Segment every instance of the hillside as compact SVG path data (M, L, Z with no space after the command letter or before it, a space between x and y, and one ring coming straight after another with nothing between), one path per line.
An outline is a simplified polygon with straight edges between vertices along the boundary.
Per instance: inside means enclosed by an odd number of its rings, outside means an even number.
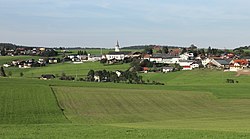
M0 108L0 124L33 124L62 123L66 123L68 122L61 111L57 105L56 100L51 91L50 87L45 85L32 84L28 84L20 82L17 84L13 84L10 82L5 82L1 79L0 85L1 83L0 100L1 103Z
M249 83L250 79L249 76L242 76L236 77L235 73L216 71L197 70L188 72L184 71L180 72L174 72L170 74L143 74L144 78L158 79L167 84L163 86L147 85L125 84L103 83L75 82L54 80L46 81L24 77L0 78L1 91L0 89L1 103L0 110L1 114L0 121L0 137L3 138L102 138L160 138L165 139L166 137L175 139L198 138L206 139L213 138L217 139L240 138L250 138L250 120L249 116L250 112L249 108L250 102ZM227 84L223 81L228 78L239 80L239 84ZM32 73L32 69L26 72ZM56 97L52 94L54 90ZM68 69L66 65L65 69Z

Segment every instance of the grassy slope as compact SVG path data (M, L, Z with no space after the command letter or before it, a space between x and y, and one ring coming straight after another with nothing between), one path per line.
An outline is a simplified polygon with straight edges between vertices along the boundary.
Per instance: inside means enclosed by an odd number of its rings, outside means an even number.
M218 99L211 94L203 92L163 91L157 91L132 89L128 90L120 89L111 89L107 90L92 88L68 87L53 87L58 97L60 105L65 109L65 113L69 119L75 123L91 124L104 123L119 126L147 128L187 129L219 130L222 131L250 131L250 120L249 116L250 112L248 108L250 101L248 100L226 99Z
M18 77L21 71L22 72L23 72L25 77L39 77L43 74L56 74L61 75L62 73L63 72L67 74L67 75L71 75L75 76L77 73L78 77L84 77L85 74L86 76L90 69L97 70L105 70L103 69L110 70L124 70L128 69L129 65L127 64L116 65L112 65L104 66L105 65L98 63L100 62L87 62L82 64L64 63L49 65L45 67L40 67L29 69L8 68L5 69L6 74L7 73L10 71L14 74L12 75Z
M0 101L1 102L0 109L0 124L28 124L55 123L60 123L67 122L67 121L58 107L55 98L51 92L51 90L48 86L32 84L25 84L27 83L19 84L11 84L11 82L1 82Z
M9 63L14 60L28 60L33 58L34 59L38 59L38 57L32 56L0 56L0 65L7 63Z
M249 139L250 135L249 133L239 132L212 131L196 130L185 130L181 129L179 130L173 129L175 130L169 129L158 129L150 128L152 129L134 128L124 128L99 125L74 125L70 124L64 125L57 125L26 125L4 126L0 126L0 137L5 139L6 138L12 139L15 138L61 138L66 138L64 139L73 138L82 138L86 139L90 138L97 139L138 139L150 139L154 138L159 139L167 139L165 138L172 139L239 139L237 138L245 139Z
M214 71L210 73L206 71L193 71L189 72L179 72L168 74L149 74L143 75L147 78L158 78L155 76L160 76L167 85L163 86L134 85L124 84L100 83L70 82L66 81L43 81L35 79L19 78L6 79L0 78L1 92L12 87L11 84L20 85L32 83L46 88L49 84L53 84L53 87L57 93L62 106L65 108L65 112L72 121L83 123L78 125L70 124L29 125L27 126L22 125L14 126L5 124L0 126L0 136L8 138L32 138L36 137L43 138L55 137L62 138L76 137L97 138L166 138L166 136L170 138L249 138L250 120L248 117L249 113L248 109L250 96L249 91L249 76L235 77L233 73L226 73ZM230 77L239 80L240 84L225 84L223 80ZM45 116L49 122L45 120L41 123L49 123L57 121ZM26 103L32 104L35 102L30 102L31 99L25 99ZM24 92L20 86L15 92ZM163 78L170 76L174 78L171 80ZM85 116L86 114L94 111L94 114ZM91 126L85 125L89 123L95 124ZM51 102L55 103L55 100L51 98ZM20 119L15 123L22 123ZM35 120L30 120L36 123L40 123ZM9 105L14 103L4 102ZM98 125L104 123L109 125ZM189 81L185 79L191 77ZM95 112L99 112L96 117ZM39 98L38 102L43 101ZM7 87L2 89L3 85ZM121 100L122 104L118 104ZM81 115L85 115L84 119ZM10 120L13 117L9 116ZM114 114L119 112L121 114Z

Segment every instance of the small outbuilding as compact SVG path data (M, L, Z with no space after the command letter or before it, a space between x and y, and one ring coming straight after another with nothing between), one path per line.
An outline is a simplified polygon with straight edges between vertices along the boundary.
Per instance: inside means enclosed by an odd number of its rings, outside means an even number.
M50 80L55 78L56 77L52 74L45 74L41 75L40 79L46 80Z

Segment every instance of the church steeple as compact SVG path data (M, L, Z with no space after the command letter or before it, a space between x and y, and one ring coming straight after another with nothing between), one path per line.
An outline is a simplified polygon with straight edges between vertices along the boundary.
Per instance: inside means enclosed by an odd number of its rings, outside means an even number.
M120 48L118 40L117 39L117 43L115 47L115 52L120 52Z

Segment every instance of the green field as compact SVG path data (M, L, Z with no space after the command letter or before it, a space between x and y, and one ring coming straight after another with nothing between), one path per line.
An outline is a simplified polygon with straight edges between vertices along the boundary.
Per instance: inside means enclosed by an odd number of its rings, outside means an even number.
M19 77L21 71L22 73L23 71L24 77L39 77L43 74L50 74L59 75L59 77L62 73L66 73L68 75L81 77L85 77L89 71L89 70L93 69L94 70L103 70L105 69L110 71L113 70L126 70L129 68L129 64L111 65L104 66L103 64L100 64L100 62L87 62L80 64L66 63L52 64L48 65L45 67L37 67L29 69L20 69L16 67L14 67L6 68L5 71L7 74L10 70L12 72L12 76L15 77Z
M98 63L91 63L93 62L76 65L67 63L63 64L50 65L44 68L20 69L4 69L7 71L12 70L13 74L12 78L0 78L0 138L108 138L149 138L198 139L223 139L250 138L250 91L250 76L245 76L236 77L234 72L225 72L213 70L205 70L183 71L164 74L162 73L154 73L140 74L146 79L158 81L165 83L165 85L156 86L154 85L147 85L103 83L97 83L70 81L51 80L47 81L40 80L30 77L35 77L45 73L61 74L61 72L71 75L79 74L79 76L85 76L89 69L100 70L116 70L114 69L126 70L130 65L120 65L104 66ZM237 80L239 84L228 84L224 81L229 78ZM18 76L20 70L25 74L22 78Z
M0 64L1 66L6 63L9 63L14 60L28 60L34 58L32 59L37 59L40 57L28 56L0 56Z

